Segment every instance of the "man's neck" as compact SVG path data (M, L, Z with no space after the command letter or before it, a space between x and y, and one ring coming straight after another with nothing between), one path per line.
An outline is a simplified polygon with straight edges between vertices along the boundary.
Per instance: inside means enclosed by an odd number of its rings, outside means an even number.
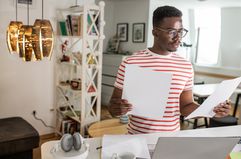
M154 46L148 49L154 53L161 55L168 55L171 53L168 51L164 51L154 47Z

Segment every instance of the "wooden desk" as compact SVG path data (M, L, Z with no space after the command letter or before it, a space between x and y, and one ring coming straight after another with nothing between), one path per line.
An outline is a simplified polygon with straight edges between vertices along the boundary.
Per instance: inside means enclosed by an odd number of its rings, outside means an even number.
M118 118L112 118L114 119L109 119L100 121L92 124L88 129L88 133L90 136L91 137L101 137L105 134L126 134L127 132L127 124L124 124L120 123L120 119Z

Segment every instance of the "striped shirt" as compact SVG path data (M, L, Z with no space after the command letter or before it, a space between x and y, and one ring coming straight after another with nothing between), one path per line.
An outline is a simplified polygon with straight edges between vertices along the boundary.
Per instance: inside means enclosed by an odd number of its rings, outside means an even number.
M132 64L137 65L141 67L149 68L154 71L158 71L172 74L172 78L171 85L164 113L163 118L159 119L154 119L140 116L132 115L130 117L130 121L128 125L128 133L131 134L146 133L163 132L167 132L176 131L180 130L180 126L179 119L180 117L179 98L182 91L191 90L193 86L193 69L191 63L186 60L178 55L174 53L170 53L169 55L159 55L152 52L148 49L138 52L124 59L120 65L119 68L114 86L122 90L124 81L125 69L125 64Z

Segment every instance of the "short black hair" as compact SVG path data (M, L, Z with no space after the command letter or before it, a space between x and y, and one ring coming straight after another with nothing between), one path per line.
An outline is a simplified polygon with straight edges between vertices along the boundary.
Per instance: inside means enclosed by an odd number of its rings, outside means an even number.
M182 12L178 9L172 6L160 6L162 7L158 7L153 13L153 27L158 27L164 18L169 17L182 17Z

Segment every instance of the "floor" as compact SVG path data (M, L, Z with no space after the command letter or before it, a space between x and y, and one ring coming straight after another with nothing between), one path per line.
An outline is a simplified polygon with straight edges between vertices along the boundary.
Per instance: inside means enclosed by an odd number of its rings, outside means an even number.
M48 135L44 135L40 137L40 145L41 145L46 142L49 141L53 140L57 140L61 138L59 136L55 136L55 134L50 134ZM188 121L183 121L185 122L181 123L181 129L183 130L192 129L193 127L193 123L192 125L193 120L192 119ZM102 107L101 116L101 120L107 119L111 118L111 116L106 108L106 106L104 106ZM34 149L33 154L33 159L41 159L41 151L39 146L38 148ZM202 125L204 122L203 118L198 120L198 125ZM238 111L237 112L236 116L238 117L239 115L240 110L236 110ZM200 127L203 128L205 127ZM240 109L240 105L239 108Z

